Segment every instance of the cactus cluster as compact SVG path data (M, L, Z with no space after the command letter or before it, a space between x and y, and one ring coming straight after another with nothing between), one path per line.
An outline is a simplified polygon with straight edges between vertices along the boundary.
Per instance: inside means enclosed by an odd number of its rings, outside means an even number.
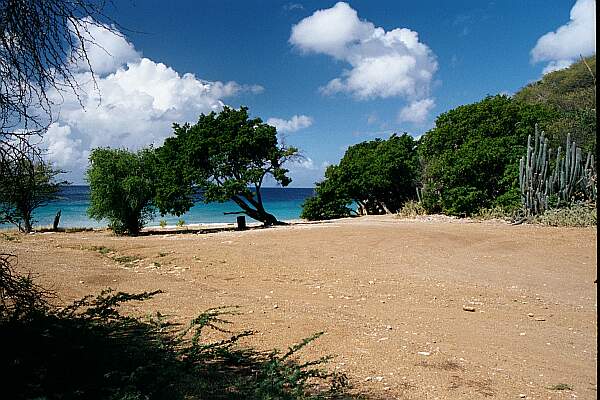
M538 215L551 208L570 205L576 202L595 202L597 194L596 181L596 171L594 157L590 152L583 163L582 150L567 136L565 155L560 146L557 151L553 171L550 171L550 156L552 151L548 145L548 141L543 132L540 133L536 124L534 144L531 143L532 138L530 134L527 143L527 155L520 160L520 168L519 181L523 205L528 215Z

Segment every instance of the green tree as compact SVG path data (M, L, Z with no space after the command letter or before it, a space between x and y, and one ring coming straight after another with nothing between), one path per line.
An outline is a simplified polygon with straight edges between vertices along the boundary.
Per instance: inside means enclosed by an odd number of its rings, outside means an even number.
M39 157L37 152L30 148L21 147L4 153L12 156L4 157L0 160L0 223L14 223L22 232L31 232L34 221L33 214L34 210L47 204L58 197L61 185L67 185L67 181L59 181L55 178L64 171L56 169Z
M156 208L154 201L156 194L156 176L155 172L156 158L153 149L145 149L135 153L123 149L95 148L90 155L90 164L86 178L90 187L90 206L88 210L88 215L97 220L108 219L110 228L119 234L128 233L132 235L138 234L143 226L155 216Z
M349 147L339 163L339 181L343 182L349 196L368 214L396 213L406 201L415 197L415 191L419 173L419 163L416 150L417 144L411 136L405 133L400 136L393 135L387 140L377 139L360 143Z
M346 217L357 213L348 206L353 202L347 191L344 184L339 180L339 166L331 165L326 169L324 180L320 182L316 183L315 196L306 199L302 205L301 218L309 220L325 220Z
M499 95L487 97L478 103L461 106L440 115L436 120L435 127L426 133L420 141L419 150L423 165L422 177L424 205L429 212L441 212L453 215L470 215L482 208L500 206L508 208L520 206L520 197L518 183L518 161L525 150L527 135L533 132L535 124L551 120L557 113L542 105L533 105L514 100L506 96Z
M419 171L419 162L416 149L417 142L406 133L400 136L394 135L387 140L378 139L357 144L348 148L338 166L332 166L327 169L324 180L317 184L316 196L306 201L303 205L302 217L309 219L329 219L351 215L349 206L353 203L357 204L362 211L368 214L395 213L400 209L404 202L415 197Z
M568 134L584 151L596 154L596 84L595 80L596 68L596 55L578 61L568 68L546 74L538 81L528 84L514 95L514 99L531 104L541 104L551 108L557 112L557 116L551 120L545 122L539 126L545 131L550 143L551 147L556 149L560 145L564 145Z
M288 170L283 167L284 162L297 155L297 149L278 145L275 128L262 122L261 118L249 119L247 110L244 106L238 110L226 107L221 113L202 114L196 124L174 125L174 137L167 138L164 144L158 151L160 175L167 178L160 178L157 198L157 202L162 212L183 213L193 204L194 189L200 189L205 202L224 202L230 199L237 204L245 214L267 225L280 224L275 216L265 210L261 194L261 189L266 176L270 175L281 186L287 186L292 180L287 176Z

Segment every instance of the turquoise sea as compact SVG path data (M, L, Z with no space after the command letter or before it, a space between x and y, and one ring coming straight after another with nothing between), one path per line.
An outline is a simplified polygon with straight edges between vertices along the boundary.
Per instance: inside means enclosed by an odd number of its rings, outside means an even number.
M64 187L59 194L59 199L35 211L34 218L37 222L33 226L51 226L57 211L61 209L60 227L107 227L107 221L98 221L90 219L86 213L89 203L89 186L73 185ZM306 198L311 197L314 193L314 188L262 188L261 192L265 209L276 216L280 220L290 220L299 218L302 204ZM175 225L179 219L183 219L186 224L207 223L234 223L237 215L224 215L223 212L231 212L240 211L239 207L232 202L205 204L199 199L194 206L185 214L180 217L170 216L161 217L158 213L153 221L149 222L147 226L158 225L160 220L164 219L168 225ZM8 228L13 226L1 225L0 228ZM254 222L252 218L247 217L249 222Z

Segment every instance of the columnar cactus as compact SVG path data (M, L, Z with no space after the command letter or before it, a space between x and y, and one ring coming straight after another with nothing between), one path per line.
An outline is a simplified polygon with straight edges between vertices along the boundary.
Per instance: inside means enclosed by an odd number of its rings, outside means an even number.
M535 214L541 213L548 208L548 198L550 194L551 186L546 176L549 162L548 157L550 150L548 147L548 141L543 132L540 134L536 124L535 131L534 147L531 144L531 135L528 136L527 147L527 156L520 159L520 171L519 180L523 204L528 213Z
M558 148L555 163L554 171L548 177L551 150L548 146L548 141L542 131L541 135L536 124L534 146L531 145L531 134L528 138L527 149L527 156L520 159L520 172L519 179L523 205L528 215L536 215L542 213L549 208L569 205L576 201L596 202L597 197L595 159L592 154L588 154L584 165L583 163L582 152L571 139L569 134L567 137L566 150L563 157L561 147Z

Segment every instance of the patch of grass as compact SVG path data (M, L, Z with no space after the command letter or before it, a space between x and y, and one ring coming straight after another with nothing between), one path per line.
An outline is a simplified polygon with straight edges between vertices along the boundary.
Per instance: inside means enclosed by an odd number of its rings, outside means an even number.
M185 226L185 220L181 219L179 219L176 224L177 227L181 227Z
M42 227L36 228L36 232L42 232L40 233L49 232L55 232L72 233L83 232L92 231L95 229L88 227L76 227L62 228L60 227L55 230L53 227L47 227L49 226L45 227Z
M561 391L566 390L570 391L573 390L572 386L568 385L570 384L563 383L559 383L548 387L548 389L553 390Z
M118 257L113 257L113 260L119 263L126 264L131 263L135 261L139 260L139 258L135 256L116 256Z
M114 252L114 250L110 248L103 246L92 246L88 248L88 249L92 251L96 251L103 255L105 255L111 252Z
M162 218L159 222L159 226L162 228L165 228L167 225L167 221L163 219Z
M58 228L58 231L67 232L65 233L69 233L86 232L95 230L93 228L85 227L70 227L68 228Z
M20 242L20 239L16 236L11 235L7 233L4 233L2 232L0 237L7 241L11 241Z
M4 343L10 343L0 354L0 364L12 366L3 373L2 395L8 398L63 398L136 400L141 399L284 399L328 399L351 398L346 391L348 384L345 375L324 369L328 357L306 362L297 362L298 353L322 334L316 334L291 347L286 351L262 352L240 345L239 340L255 333L251 331L233 333L228 329L232 323L226 319L237 314L236 308L229 307L209 309L194 319L184 328L168 321L159 313L150 317L139 318L121 314L118 309L122 303L147 299L161 292L130 294L108 290L96 297L88 296L62 309L41 309L22 318L0 319L0 337ZM216 330L224 338L216 341L205 340L205 330Z
M504 208L500 206L494 206L496 207L480 209L477 213L473 215L473 219L484 220L492 220L497 219L507 221L513 221L517 219L520 215L520 210L511 210Z

